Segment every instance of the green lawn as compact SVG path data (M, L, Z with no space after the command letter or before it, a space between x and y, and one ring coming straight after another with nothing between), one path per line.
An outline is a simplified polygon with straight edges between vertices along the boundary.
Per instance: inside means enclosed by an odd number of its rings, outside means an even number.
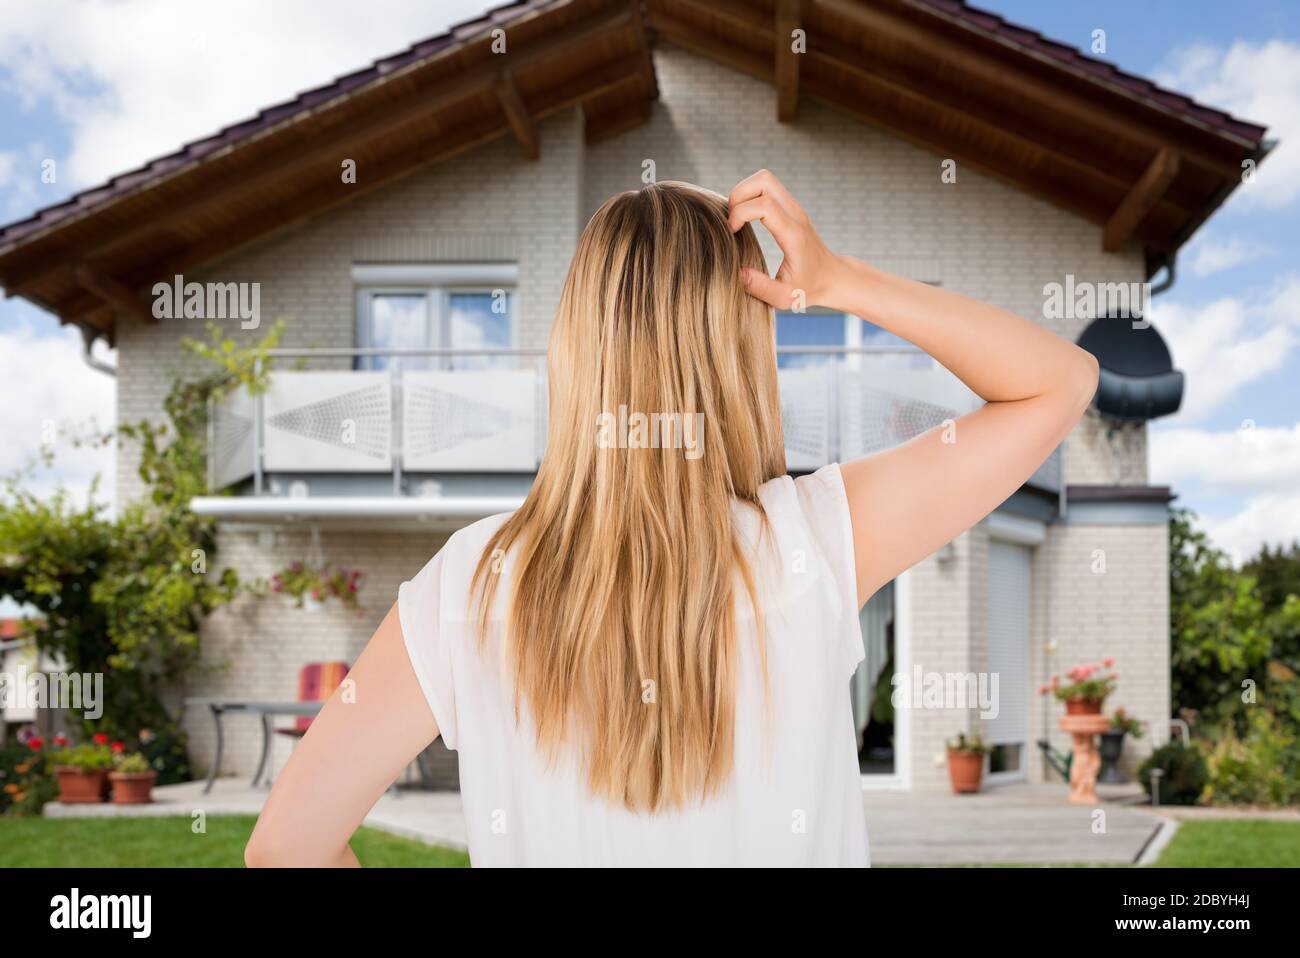
M0 868L31 866L58 867L241 867L244 845L256 819L252 816L213 816L208 818L206 833L194 835L187 817L99 819L19 819L0 817ZM1185 821L1156 863L1157 867L1300 867L1300 821ZM362 865L369 867L468 867L466 854L401 838L370 828L361 828L351 843Z
M1300 867L1300 822L1233 820L1203 821L1183 821L1174 837L1156 862L1156 867Z
M244 846L256 820L253 815L208 816L205 833L194 834L189 817L77 819L30 819L0 818L0 867L242 867ZM350 843L363 867L468 867L468 856L458 851L430 846L363 826Z

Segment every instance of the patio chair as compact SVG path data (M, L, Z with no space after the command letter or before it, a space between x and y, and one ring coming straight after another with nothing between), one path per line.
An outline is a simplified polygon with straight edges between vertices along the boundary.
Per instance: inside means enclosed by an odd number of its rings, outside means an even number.
M312 702L325 700L341 685L348 673L349 667L345 661L307 663L300 669L298 702ZM275 729L276 733L298 739L305 735L313 720L312 716L297 716L292 727ZM416 757L417 769L427 788L431 788L433 783L422 753ZM395 781L388 790L391 794L400 795Z
M348 664L342 661L306 663L300 671L299 678L298 701L303 702L324 701L341 685L349 670ZM275 729L276 733L297 739L304 735L314 718L310 716L297 716L292 727Z
M350 668L345 661L307 663L300 669L297 702L313 702L324 701L341 685ZM275 735L283 735L297 740L303 737L313 721L314 716L296 716L291 727L273 729ZM271 782L270 768L275 767L271 757L271 744L268 736L264 752L264 757L253 780L255 785L261 776L264 766L267 770L267 785Z

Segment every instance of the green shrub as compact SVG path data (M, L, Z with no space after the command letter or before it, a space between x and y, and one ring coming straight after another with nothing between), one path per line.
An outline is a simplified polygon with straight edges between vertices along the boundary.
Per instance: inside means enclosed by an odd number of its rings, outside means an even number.
M49 759L51 765L55 767L68 767L86 771L106 770L113 765L113 753L107 744L86 743L66 748L51 753Z
M151 767L147 759L141 753L123 753L115 756L114 761L114 771L129 774L137 774L151 771Z
M44 753L25 744L0 748L0 813L12 816L40 815L46 802L53 800L58 791L57 782L50 773Z
M1275 806L1300 803L1300 742L1273 713L1258 707L1249 717L1249 732L1244 738L1230 732L1214 746L1209 756L1209 770L1210 778L1207 799L1214 804L1245 804Z
M1158 803L1162 805L1191 805L1197 803L1206 789L1209 779L1208 767L1198 748L1170 743L1154 751L1138 768L1138 779L1151 798L1151 770L1158 768L1164 773L1159 779Z

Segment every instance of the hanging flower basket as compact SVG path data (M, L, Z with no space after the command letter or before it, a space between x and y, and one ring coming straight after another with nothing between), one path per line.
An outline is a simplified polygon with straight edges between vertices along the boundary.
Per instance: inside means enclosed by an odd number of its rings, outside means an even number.
M349 611L360 612L361 608L358 599L360 585L363 574L360 570L331 565L314 566L301 562L294 562L279 571L271 577L270 586L272 592L292 597L296 607L314 611L320 609L331 599L336 600Z

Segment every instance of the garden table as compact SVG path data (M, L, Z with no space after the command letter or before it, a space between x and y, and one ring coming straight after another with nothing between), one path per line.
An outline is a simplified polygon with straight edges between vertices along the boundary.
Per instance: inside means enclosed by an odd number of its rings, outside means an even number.
M224 749L223 716L227 711L259 715L263 732L262 751L256 771L251 782L254 787L258 784L266 768L274 732L271 720L277 716L316 716L325 703L321 701L276 701L206 698L187 698L186 705L207 705L214 720L216 732L216 752L203 791L206 795L211 789L219 772Z

